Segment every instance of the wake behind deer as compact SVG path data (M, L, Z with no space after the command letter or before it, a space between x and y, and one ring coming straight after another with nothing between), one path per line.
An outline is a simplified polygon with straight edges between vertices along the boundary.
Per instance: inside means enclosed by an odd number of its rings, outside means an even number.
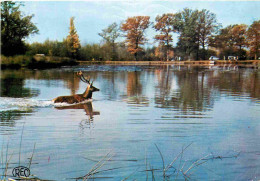
M78 94L67 96L60 96L52 100L55 103L67 103L69 104L80 103L87 100L92 98L92 93L96 91L99 91L99 89L93 86L93 80L91 84L90 82L90 78L87 78L87 79L84 77L82 72L80 71L81 72L77 72L77 75L80 79L82 81L85 83L89 84L88 85L84 93L82 94Z

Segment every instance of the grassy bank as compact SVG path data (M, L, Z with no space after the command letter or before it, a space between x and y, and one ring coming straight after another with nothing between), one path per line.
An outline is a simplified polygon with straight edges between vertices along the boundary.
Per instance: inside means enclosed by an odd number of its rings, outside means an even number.
M1 56L1 69L19 69L24 67L32 69L40 69L55 68L63 66L70 66L79 64L74 60L66 57L60 57L40 56L34 56L20 55L16 55L18 56L9 57Z

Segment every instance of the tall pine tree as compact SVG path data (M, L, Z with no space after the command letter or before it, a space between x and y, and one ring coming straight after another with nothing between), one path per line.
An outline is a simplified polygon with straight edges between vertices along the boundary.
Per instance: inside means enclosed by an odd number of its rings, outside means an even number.
M70 57L73 58L78 58L79 56L79 50L81 47L78 34L77 33L74 23L74 19L76 18L72 17L70 19L70 28L69 35L68 35L66 40L67 44L68 52Z

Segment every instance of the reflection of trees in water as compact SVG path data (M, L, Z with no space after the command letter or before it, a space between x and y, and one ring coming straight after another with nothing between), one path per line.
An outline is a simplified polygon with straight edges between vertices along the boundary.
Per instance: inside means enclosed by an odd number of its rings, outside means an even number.
M250 96L250 97L260 99L260 81L259 77L260 72L258 71L257 73L256 71L251 73L250 74L247 79L248 79L250 80L245 80L246 84L245 82L245 90L252 90L249 92Z
M127 80L127 95L130 96L137 96L141 94L142 92L142 84L140 82L140 74L142 73L135 71L137 72L128 72L127 75L128 75Z
M1 97L12 97L16 98L25 97L34 97L39 95L40 91L41 90L28 88L23 87L25 86L25 80L24 78L12 77L2 77L1 80Z
M223 71L218 69L216 70L203 69L198 67L194 67L187 69L184 67L186 70L174 71L169 72L166 68L155 70L158 82L156 89L155 98L155 103L160 107L172 107L176 109L180 109L185 112L186 111L204 111L208 109L213 107L214 101L220 97L214 95L222 93L240 95L247 93L250 97L260 99L260 88L259 71L253 71L249 69L240 69L237 71ZM170 90L173 86L171 84L174 77L177 83L177 90Z
M80 79L77 77L75 72L66 71L52 70L44 70L40 71L37 71L27 75L28 80L29 79L42 80L46 80L45 82L48 87L53 86L51 85L57 86L58 82L54 82L51 80L56 80L54 81L60 80L64 82L64 84L63 85L69 89L70 89L72 95L78 93L77 91L78 91L80 83Z
M141 72L139 71L136 71L132 72L128 72L127 75L127 96L128 96L127 100L128 104L136 104L144 106L148 106L149 104L149 100L146 96L142 94L142 88L143 86L141 82L140 81Z
M126 77L126 74L123 72L105 72L101 74L102 80L102 81L99 88L102 93L106 95L106 97L110 100L115 100L117 99L119 95L121 90L120 87L125 81Z
M121 98L127 99L127 102L131 104L147 104L149 103L149 99L143 95L142 94L142 83L140 82L140 78L142 73L140 71L136 71L128 72L119 71L117 72L105 72L101 74L102 78L101 84L100 85L100 89L102 93L106 95L106 97L110 100L115 100L120 97ZM126 95L124 91L126 87Z
M2 80L1 83L2 88L1 89L1 95L6 95L10 94L10 97L29 97L36 96L40 93L36 91L37 90L26 88L24 88L24 85L25 79L44 80L46 81L41 83L41 84L45 83L46 86L49 87L53 85L55 86L59 83L51 81L53 80L58 81L56 80L61 80L65 82L65 86L71 90L71 94L76 94L79 88L80 83L80 79L77 77L75 72L67 71L62 71L53 69L49 70L19 70L15 71L11 70L3 70L1 73ZM86 76L90 76L91 80L95 80L97 77L97 73L95 72L84 72L82 73ZM32 95L29 94L30 91Z
M32 111L33 113L32 109L27 109L29 110L15 110L1 111L0 114L0 128L7 126L8 127L14 127L16 123L16 120L20 120L23 116L26 116L31 115Z
M205 108L212 107L213 102L210 88L205 85L205 80L209 73L209 72L200 71L191 69L182 71L169 71L168 66L163 69L157 70L157 74L158 84L155 99L155 103L160 107L172 107L176 109L180 109L185 112L188 111L201 111ZM176 81L176 85L172 85L173 79L177 80ZM176 90L171 90L174 88Z
M175 75L177 76L177 82L179 86L179 90L176 94L178 100L173 102L176 104L174 104L176 108L180 108L184 111L188 110L199 111L204 111L209 108L213 107L214 100L213 97L213 89L210 87L208 87L206 82L204 81L213 73L211 72L203 72L205 71L200 72L196 71L188 72L187 71L182 73L177 72Z
M145 96L132 96L134 97L130 97L127 99L127 103L131 105L131 104L136 105L136 104L144 106L148 106L149 104L149 99Z
M78 92L79 87L80 83L80 82L84 84L85 88L87 88L87 84L82 82L81 82L80 78L76 75L76 72L64 72L60 71L59 74L60 75L56 75L56 79L62 79L65 83L66 87L70 89L72 95L79 93L82 93L86 90L82 90L82 92ZM91 83L92 81L97 79L97 73L95 72L85 72L83 71L84 78L85 77L90 77Z
M171 91L172 86L171 82L172 83L173 78L172 71L169 70L169 66L167 64L166 66L162 66L160 69L156 69L155 72L155 76L158 82L157 85L155 95L157 99L157 95L163 99L161 100L166 100L169 95Z
M79 78L76 74L71 74L73 75L68 76L68 79L66 79L66 86L71 90L71 94L73 95L76 94L79 88L80 79Z
M100 79L98 83L102 93L104 95L109 99L115 100L122 96L124 99L126 98L129 104L141 104L148 105L150 100L144 93L147 87L146 84L150 85L156 83L155 92L155 102L158 107L172 107L177 109L202 111L204 109L211 108L214 102L219 96L212 95L222 93L239 95L246 94L253 98L260 99L260 81L259 76L260 72L251 69L221 70L222 68L209 69L201 67L189 66L184 66L179 69L168 66L154 66L144 71L134 71L130 72L120 71L115 71L95 72L93 71L83 72L85 76L89 76L94 80L98 78ZM25 79L45 80L40 84L46 84L46 86L65 86L69 88L72 94L77 93L80 85L80 81L71 70L68 71L53 69L51 70L43 70L39 71L27 70L18 70L16 71L4 70L0 73L2 78L1 85L1 96L24 97L31 97L39 95L39 90L25 88ZM66 83L61 85L56 80L60 80Z
M259 99L260 97L260 81L259 76L260 72L259 71L255 71L248 69L240 69L236 71L218 71L216 76L215 77L211 77L209 81L208 82L209 86L215 87L219 89L218 90L222 92L223 91L227 93L228 94L232 94L241 95L246 93L250 97Z

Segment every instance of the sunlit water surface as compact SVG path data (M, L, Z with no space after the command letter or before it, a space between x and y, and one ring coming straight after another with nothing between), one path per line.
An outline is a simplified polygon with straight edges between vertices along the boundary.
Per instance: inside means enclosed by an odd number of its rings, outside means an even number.
M5 161L10 159L8 166L8 175L12 175L12 169L20 164L28 167L29 159L33 154L30 170L32 174L42 179L71 180L85 176L97 164L98 168L92 176L100 180L121 180L125 179L150 180L162 180L165 174L166 180L184 179L199 180L260 180L260 72L256 69L249 69L232 66L226 67L216 67L168 66L84 66L47 70L1 70L0 125L1 167L0 173L4 174ZM94 81L93 85L101 90L93 94L93 100L82 105L74 106L63 104L55 105L51 100L57 96L83 93L86 87L85 83L81 82L75 73L80 70Z

